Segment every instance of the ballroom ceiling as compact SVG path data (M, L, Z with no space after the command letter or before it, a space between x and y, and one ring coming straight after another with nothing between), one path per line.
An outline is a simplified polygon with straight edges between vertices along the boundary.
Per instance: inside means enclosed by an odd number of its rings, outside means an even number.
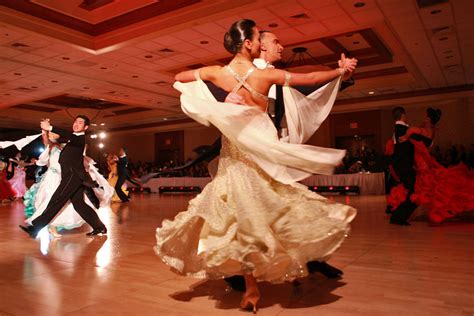
M287 68L296 71L322 69L335 66L341 52L361 60L355 77L356 84L339 95L333 111L350 111L381 107L410 101L417 102L474 96L474 56L474 26L471 21L474 10L474 0L297 0L291 1L251 0L136 0L0 0L0 126L27 128L37 124L39 119L48 117L62 125L69 124L71 116L87 107L89 115L112 130L138 129L141 125L151 128L189 121L180 109L178 93L172 88L174 74L182 70L195 68L205 65L225 64L231 58L222 45L223 35L231 23L241 18L253 18L261 28L273 31L285 46L283 57Z

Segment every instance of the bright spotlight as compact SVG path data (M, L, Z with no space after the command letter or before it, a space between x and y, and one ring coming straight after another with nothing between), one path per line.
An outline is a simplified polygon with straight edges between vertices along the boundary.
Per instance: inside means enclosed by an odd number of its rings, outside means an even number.
M105 126L105 123L101 123L100 126Z
M104 132L100 132L99 135L100 138L102 139L106 137L106 133Z
M45 149L44 147L40 147L39 149L38 147L38 152L41 153L43 153Z
M98 146L100 148L104 148L104 144L103 143L99 143Z
M93 139L97 138L97 134L92 134L90 137Z

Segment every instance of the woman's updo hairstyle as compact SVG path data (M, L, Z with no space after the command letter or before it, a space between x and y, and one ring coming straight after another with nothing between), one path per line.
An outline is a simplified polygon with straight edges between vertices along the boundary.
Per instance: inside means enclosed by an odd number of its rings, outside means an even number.
M224 36L224 46L227 51L233 54L235 54L240 51L242 47L245 40L252 40L253 34L253 29L256 25L255 21L248 19L242 19L232 24L228 31Z
M436 125L439 121L441 117L442 113L443 112L439 109L437 109L429 107L426 111L428 117L433 125Z

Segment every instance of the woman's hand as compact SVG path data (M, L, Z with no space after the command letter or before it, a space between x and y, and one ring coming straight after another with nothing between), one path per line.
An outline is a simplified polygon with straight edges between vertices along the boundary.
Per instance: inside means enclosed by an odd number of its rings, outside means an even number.
M341 54L341 58L338 62L339 67L344 70L345 74L344 77L346 77L346 74L352 75L357 65L357 59L353 58L346 58L344 53Z

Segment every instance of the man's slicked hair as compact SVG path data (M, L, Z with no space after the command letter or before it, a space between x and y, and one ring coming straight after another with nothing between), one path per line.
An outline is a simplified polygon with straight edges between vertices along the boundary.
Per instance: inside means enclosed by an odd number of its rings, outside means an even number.
M260 30L259 33L259 40L262 41L265 36L266 33L273 33L272 31L266 30Z
M399 120L401 119L403 114L406 114L405 109L402 107L395 107L392 111L392 116L394 120Z
M84 115L80 114L82 115L77 115L75 119L76 120L78 118L80 118L84 120L84 124L85 126L89 126L90 124L90 119L85 115Z

